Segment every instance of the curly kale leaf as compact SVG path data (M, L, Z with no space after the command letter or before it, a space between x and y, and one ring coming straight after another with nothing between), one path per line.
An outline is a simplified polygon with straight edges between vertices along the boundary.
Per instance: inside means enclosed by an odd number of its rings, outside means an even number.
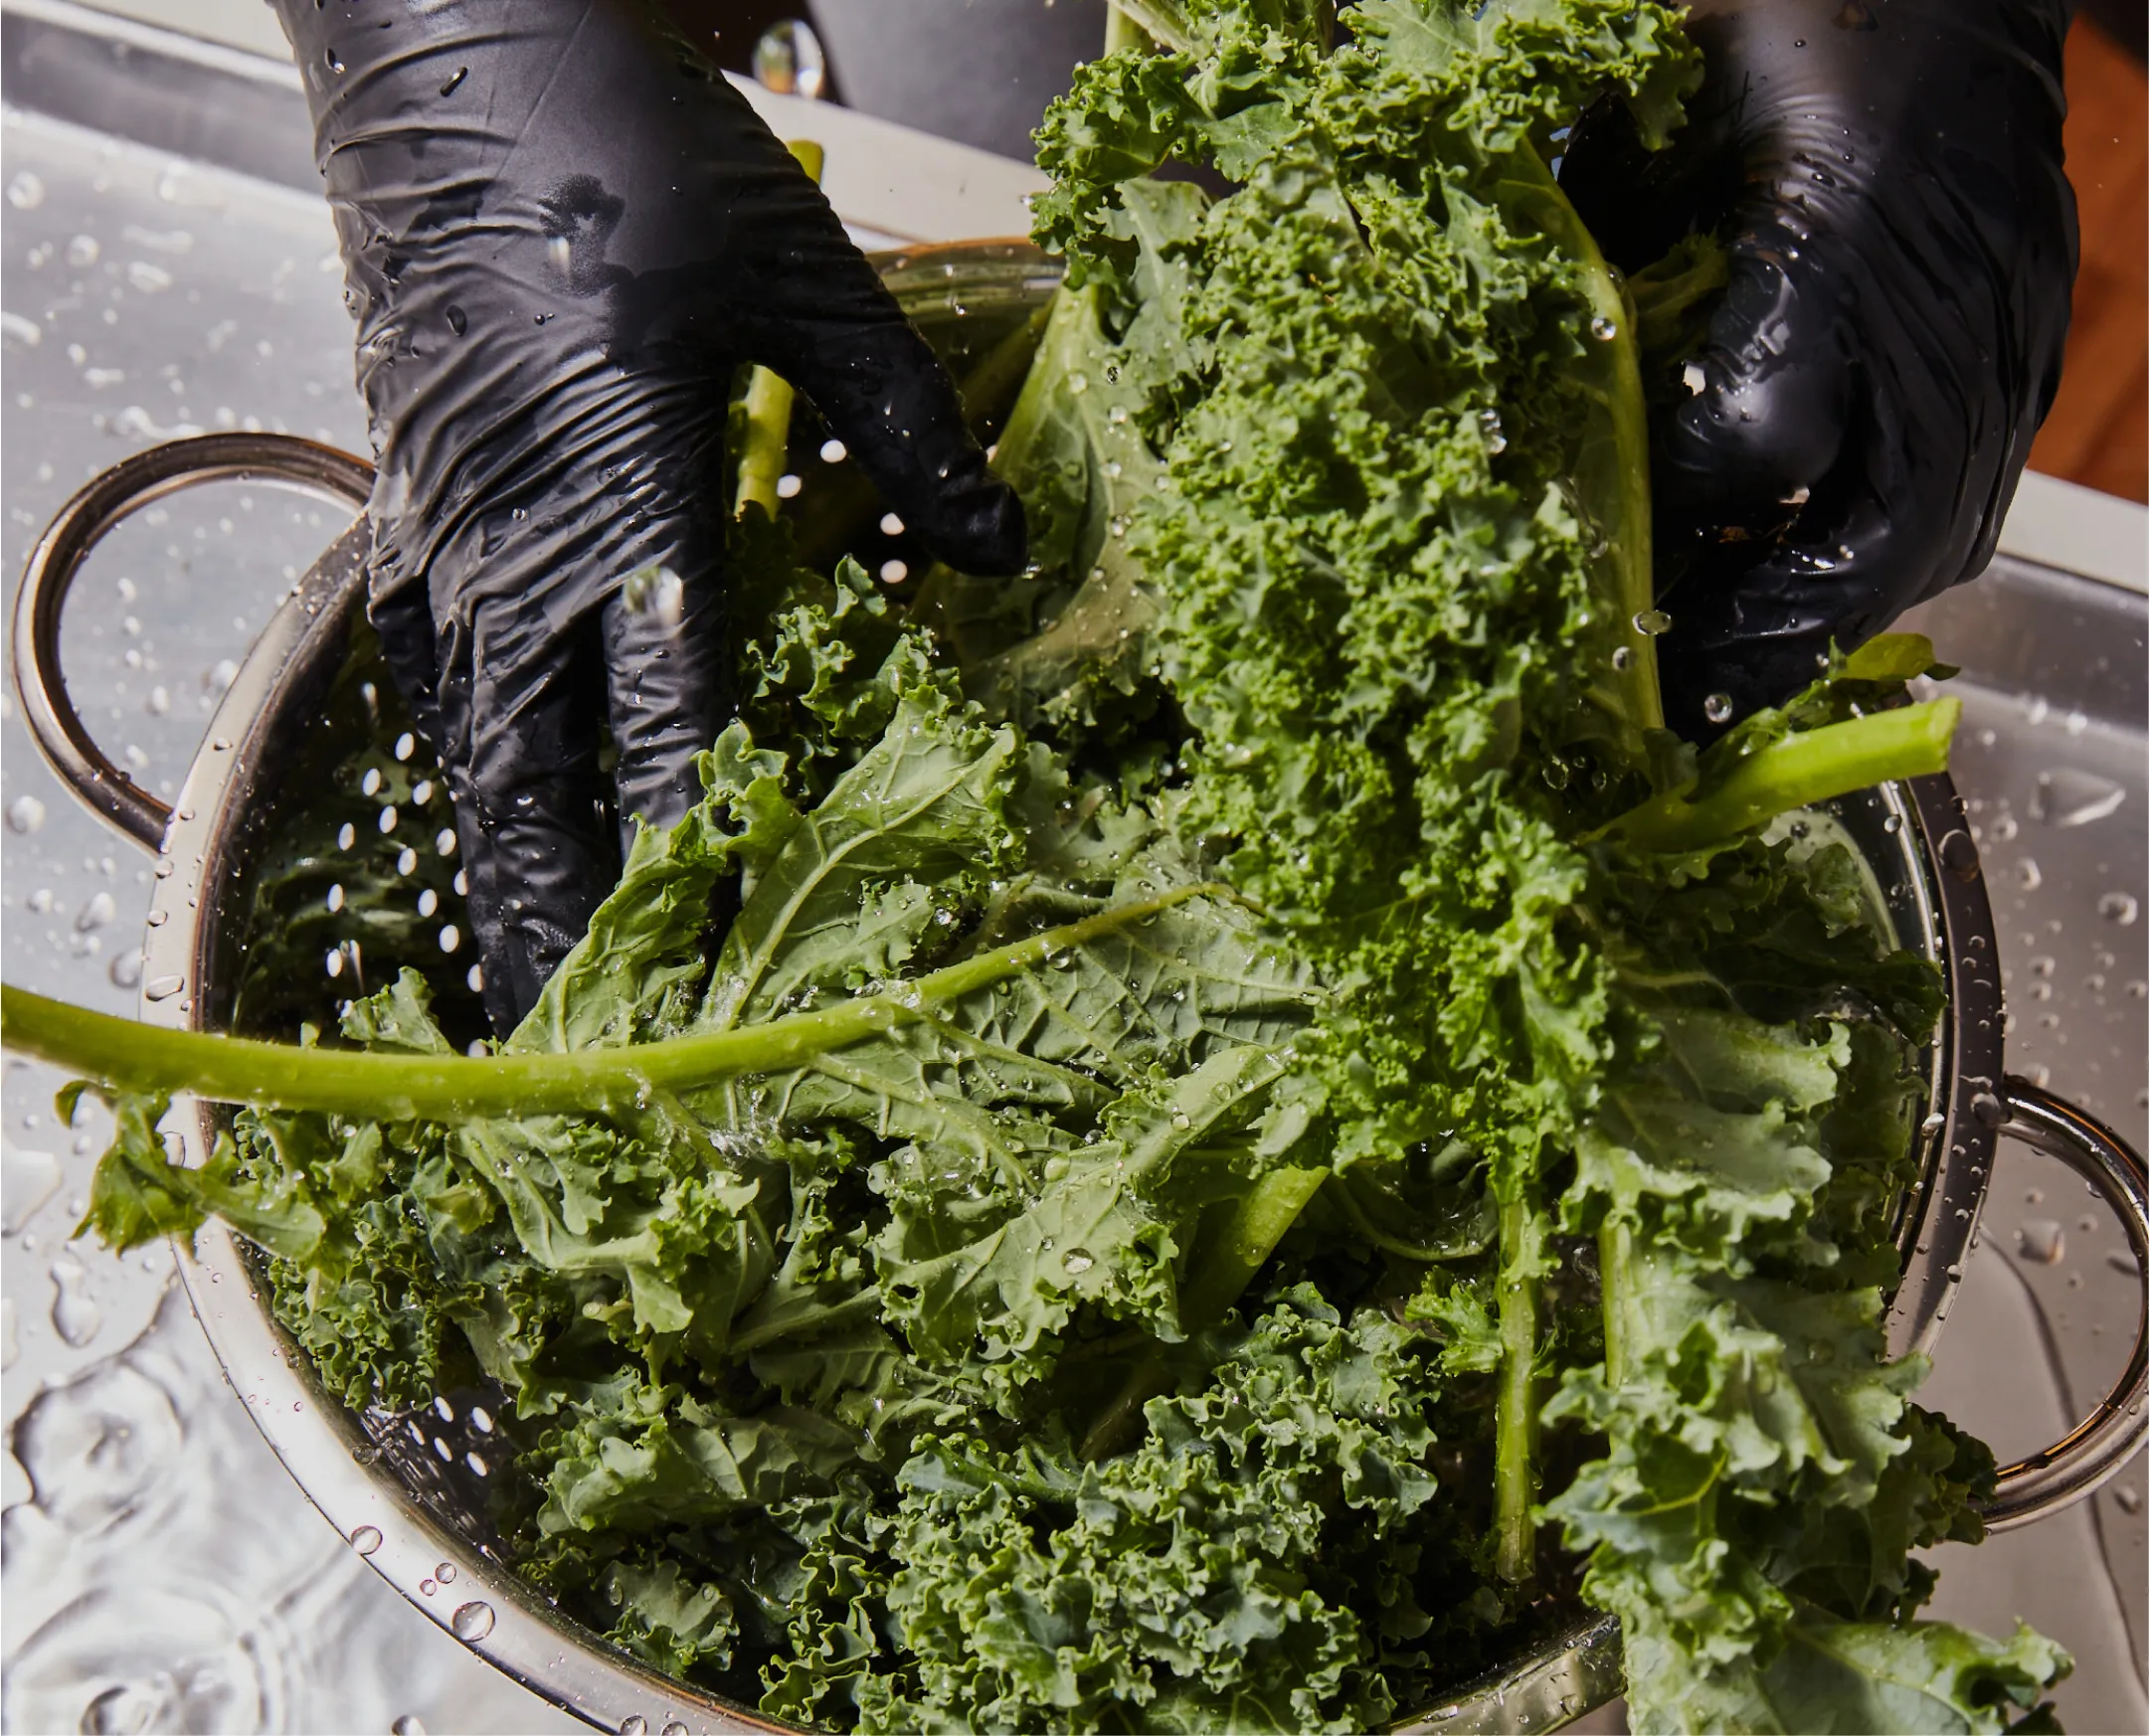
M1153 1729L1352 1730L1383 1721L1421 1658L1414 1644L1429 1624L1409 1590L1424 1543L1414 1521L1435 1497L1428 1407L1435 1385L1409 1334L1376 1313L1345 1322L1310 1289L1287 1292L1249 1330L1229 1335L1202 1391L1150 1401L1148 1438L1124 1457L1085 1467L1064 1439L1038 1439L1010 1451L963 1434L926 1441L902 1470L886 1604L908 1655L902 1669L860 1684L861 1729L1091 1727L1111 1719Z

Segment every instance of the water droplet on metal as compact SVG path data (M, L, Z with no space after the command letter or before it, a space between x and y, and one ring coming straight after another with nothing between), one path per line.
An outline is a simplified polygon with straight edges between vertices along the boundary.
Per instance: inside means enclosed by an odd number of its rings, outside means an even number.
M390 1728L391 1736L427 1736L426 1728L420 1719L414 1714L405 1714L395 1719Z
M2142 1511L2144 1502L2140 1490L2132 1483L2122 1483L2114 1486L2112 1491L2114 1499L2124 1512L2131 1516Z
M180 993L185 987L185 976L175 973L170 973L157 976L149 980L144 989L145 998L152 1002L162 1001Z
M362 1557L371 1556L380 1548L383 1541L383 1534L378 1528L370 1525L362 1525L352 1532L350 1538L351 1547Z
M102 1324L101 1310L88 1292L89 1272L77 1261L63 1256L48 1270L56 1292L51 1310L52 1325L65 1344L73 1348L83 1348L94 1338Z
M2058 1265L2064 1259L2064 1227L2056 1219L2038 1218L2025 1221L2016 1231L2016 1250L2019 1257L2031 1263L2049 1266Z
M480 1601L472 1601L459 1606L450 1617L450 1627L456 1638L467 1644L473 1644L486 1638L494 1628L495 1616L490 1604Z
M2069 828L2089 824L2114 812L2125 801L2125 787L2109 779L2077 768L2061 767L2038 775L2029 807L2032 817L2057 828Z
M19 834L33 833L42 827L47 817L46 805L36 796L27 794L18 797L9 804L6 813L6 823L9 830Z
M1980 863L1976 845L1965 830L1957 828L1949 831L1940 839L1936 853L1940 863L1955 878L1966 883L1977 881L1980 874Z
M619 1724L619 1736L646 1736L648 1726L645 1718L638 1714L630 1714Z
M2138 899L2130 893L2115 891L2104 894L2099 900L2097 908L2100 917L2119 926L2131 926L2138 920L2140 908Z

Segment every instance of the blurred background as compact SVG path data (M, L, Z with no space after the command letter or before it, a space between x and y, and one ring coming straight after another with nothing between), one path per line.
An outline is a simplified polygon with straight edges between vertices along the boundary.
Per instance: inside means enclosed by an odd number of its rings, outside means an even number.
M482 1664L387 1587L305 1503L225 1387L161 1247L121 1260L68 1240L105 1131L93 1113L60 1126L49 1071L9 1061L0 1115L5 1514L0 1519L0 1727L8 1731L550 1731L579 1727ZM286 49L262 0L0 0L0 234L4 403L0 403L0 561L13 585L37 532L81 481L130 450L205 428L273 428L364 450L337 258ZM2076 1098L2141 1142L2149 1128L2149 85L2143 70L2144 7L2096 3L2078 19L2067 47L2068 162L2082 212L2083 260L2063 384L1992 576L1924 609L1915 623L1966 669L1956 770L2002 930L2011 1067ZM831 201L866 246L1018 232L1035 178L1026 137L1058 84L1022 71L1040 60L1067 69L1103 44L1105 0L671 0L682 23L765 101L817 97ZM169 795L255 632L341 525L321 504L234 484L174 498L138 516L97 550L68 617L67 678L93 729L140 782ZM1934 1380L1923 1395L2013 1456L2056 1440L2108 1384L2133 1341L2140 1279L2109 1209L2051 1161L2007 1147ZM1976 1551L1948 1550L1938 1613L1995 1630L2029 1619L2077 1655L2059 1710L2074 1731L2149 1731L2149 1527L2140 1461L2090 1502ZM11 696L0 696L0 948L7 979L121 1013L138 1007L149 864L77 807L34 754Z

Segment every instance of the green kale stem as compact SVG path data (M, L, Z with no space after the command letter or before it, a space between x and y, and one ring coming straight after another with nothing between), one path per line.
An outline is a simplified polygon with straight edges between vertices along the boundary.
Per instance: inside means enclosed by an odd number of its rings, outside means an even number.
M743 514L749 505L758 505L769 518L775 519L779 505L778 485L788 456L790 428L796 394L792 385L771 369L757 366L752 372L745 401L746 430L738 461L735 514ZM793 140L786 146L814 182L818 183L825 162L822 146L809 140Z
M1655 637L1643 631L1639 620L1654 603L1649 442L1635 313L1598 247L1535 147L1525 142L1505 159L1498 188L1499 203L1523 217L1572 261L1589 328L1581 335L1582 353L1569 365L1569 379L1592 406L1581 427L1571 468L1572 500L1595 543L1591 558L1592 613L1585 715L1595 714L1628 765L1646 763L1646 735L1664 726Z
M1699 802L1673 791L1651 799L1612 822L1602 833L1640 851L1670 854L1689 852L1725 842L1781 814L1887 781L1945 771L1961 701L1948 698L1884 711L1790 735L1748 756Z
M1262 1176L1236 1207L1216 1238L1199 1250L1201 1264L1181 1290L1178 1309L1181 1326L1190 1331L1212 1324L1234 1303L1330 1174L1327 1168L1282 1168ZM1093 1463L1121 1451L1136 1434L1143 1406L1165 1390L1169 1379L1163 1357L1153 1352L1133 1368L1122 1388L1086 1434L1079 1451L1083 1461Z
M1497 1292L1501 1365L1496 1411L1495 1500L1496 1569L1509 1583L1521 1583L1533 1576L1535 1556L1535 1526L1532 1510L1535 1492L1534 1449L1537 1432L1536 1358L1538 1331L1538 1269L1542 1229L1534 1201L1525 1193L1502 1202L1500 1236L1503 1263Z
M1623 1218L1608 1217L1598 1231L1598 1245L1606 1381L1615 1390L1626 1382L1630 1369L1633 1294L1633 1224Z
M1202 883L1135 901L968 958L887 990L740 1029L691 1034L653 1043L556 1053L516 1053L479 1057L325 1049L157 1027L85 1009L0 983L0 1048L49 1062L108 1088L147 1093L187 1092L211 1100L284 1110L324 1112L360 1120L452 1122L549 1114L635 1113L659 1092L689 1092L730 1077L781 1072L924 1017L947 1003L1197 896L1231 897L1228 887Z

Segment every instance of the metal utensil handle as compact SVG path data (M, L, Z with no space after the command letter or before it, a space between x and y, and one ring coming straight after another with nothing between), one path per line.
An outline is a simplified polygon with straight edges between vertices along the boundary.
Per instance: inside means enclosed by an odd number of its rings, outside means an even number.
M1996 1492L1980 1509L1988 1530L1998 1532L2029 1524L2090 1494L2121 1470L2149 1437L2149 1293L2145 1295L2132 1357L2115 1384L2087 1418L2056 1445L1999 1471ZM2139 1273L2149 1272L2149 1174L2140 1155L2110 1129L2072 1104L2017 1077L2008 1077L2002 1085L2009 1117L2004 1132L2064 1163L2103 1195L2122 1221Z
M43 756L76 798L119 831L153 852L159 849L170 819L170 806L139 786L96 746L68 694L60 658L61 619L66 597L87 556L109 531L133 512L169 494L208 482L261 480L283 483L363 508L370 494L373 470L365 460L314 440L270 433L224 433L169 441L130 456L97 475L67 502L37 542L26 566L12 622L12 665L30 733Z

